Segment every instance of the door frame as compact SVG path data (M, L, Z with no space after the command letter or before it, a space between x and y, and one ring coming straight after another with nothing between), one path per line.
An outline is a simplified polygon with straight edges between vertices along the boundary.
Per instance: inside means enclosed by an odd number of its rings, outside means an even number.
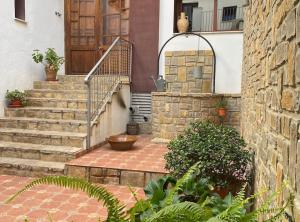
M65 36L64 40L65 50L65 74L68 75L74 75L79 74L80 76L80 73L72 73L72 69L71 50L71 22L71 7L71 0L64 0L64 28ZM97 44L98 58L100 55L99 47L100 43L100 36L102 36L101 29L102 31L101 16L102 18L101 11L101 0L95 0L96 4L95 12L99 12L95 14L95 31L99 34L95 34L95 40ZM94 49L92 46L91 49L93 48Z

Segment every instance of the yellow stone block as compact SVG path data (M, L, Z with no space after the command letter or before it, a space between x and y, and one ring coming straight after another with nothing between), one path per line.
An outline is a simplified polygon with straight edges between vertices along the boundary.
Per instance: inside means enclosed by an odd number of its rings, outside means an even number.
M178 66L185 66L186 64L186 58L184 57L178 57Z
M186 67L179 67L178 70L178 81L181 82L186 82L187 74Z

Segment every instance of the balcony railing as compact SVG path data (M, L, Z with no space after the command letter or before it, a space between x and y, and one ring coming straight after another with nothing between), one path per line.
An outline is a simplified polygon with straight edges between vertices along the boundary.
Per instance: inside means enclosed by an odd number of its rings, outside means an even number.
M194 8L193 12L193 16L192 23L190 29L190 31L197 32L203 32L226 31L242 31L243 29L243 8L241 7L239 8L224 8L219 10L218 9L216 14L214 11L204 11L200 8Z

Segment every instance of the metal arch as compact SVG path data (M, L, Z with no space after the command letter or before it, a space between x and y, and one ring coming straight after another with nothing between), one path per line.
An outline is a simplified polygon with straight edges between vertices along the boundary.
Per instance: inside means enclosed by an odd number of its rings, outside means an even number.
M213 58L214 62L213 69L213 93L215 93L215 89L216 71L216 54L214 49L212 45L206 38L199 34L190 32L186 32L188 33L180 33L173 36L166 41L160 50L158 57L157 69L157 73L159 74L160 62L161 55L164 49L169 42L175 38L179 36L184 36L182 35L188 36L190 35L197 36L205 41L210 47L213 53Z

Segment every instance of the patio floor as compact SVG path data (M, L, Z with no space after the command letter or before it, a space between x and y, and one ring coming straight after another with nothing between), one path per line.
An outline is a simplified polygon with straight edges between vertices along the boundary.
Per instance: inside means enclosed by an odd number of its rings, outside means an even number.
M76 166L94 167L103 168L115 169L137 171L145 172L162 173L166 173L164 156L167 152L167 148L166 144L158 144L151 142L152 137L149 135L142 135L138 137L138 141L134 144L134 149L127 151L115 151L111 149L109 143L81 157L71 161L67 163L67 165Z
M42 185L24 193L16 199L10 204L4 204L3 202L9 197L33 179L31 178L18 177L14 176L0 175L0 222L24 222L25 217L31 222L48 222L52 221L59 222L97 222L99 218L104 219L106 215L106 211L96 200L88 198L85 193L75 191L56 187L57 186L50 186ZM134 200L128 188L129 187L120 186L104 185L121 200L121 202L129 206L133 206ZM136 189L139 197L143 197L143 192L141 188Z

